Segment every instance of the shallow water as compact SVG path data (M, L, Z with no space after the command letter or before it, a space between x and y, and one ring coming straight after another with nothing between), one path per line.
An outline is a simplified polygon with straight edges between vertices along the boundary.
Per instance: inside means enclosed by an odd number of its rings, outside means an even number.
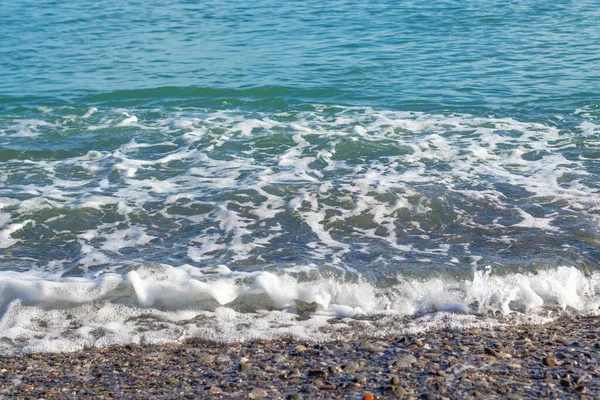
M465 4L449 1L365 4L359 2L241 3L148 2L58 3L47 1L3 5L1 10L0 99L0 289L3 314L0 329L4 351L66 350L112 343L171 341L193 336L233 340L288 334L323 339L332 328L330 318L338 316L335 326L369 329L369 319L385 314L376 331L401 329L405 317L415 318L411 330L454 321L456 325L497 322L498 315L529 319L557 312L590 312L597 309L600 288L599 261L600 55L599 6L592 2L563 3L478 1Z

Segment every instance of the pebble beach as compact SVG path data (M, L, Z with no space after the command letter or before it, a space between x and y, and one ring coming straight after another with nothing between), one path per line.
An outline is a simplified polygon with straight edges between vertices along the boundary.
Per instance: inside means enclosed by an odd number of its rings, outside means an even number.
M194 340L182 343L153 346L130 345L109 347L69 353L44 353L0 357L0 393L3 398L140 398L307 399L337 398L360 399L455 399L472 397L513 399L530 398L600 398L600 334L597 329L599 317L568 317L543 325L522 325L482 329L432 331L413 336L397 336L317 343L286 339L227 344Z

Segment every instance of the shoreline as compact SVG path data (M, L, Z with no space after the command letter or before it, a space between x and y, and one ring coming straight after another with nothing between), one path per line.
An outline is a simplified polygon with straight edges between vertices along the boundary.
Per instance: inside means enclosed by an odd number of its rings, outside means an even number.
M600 317L580 316L559 319L544 325L520 325L505 327L437 330L413 335L314 343L286 338L229 344L192 339L180 344L115 346L68 353L41 353L12 356L0 356L0 397L5 398L223 398L308 399L331 398L379 398L432 399L476 397L489 398L593 398L600 395Z

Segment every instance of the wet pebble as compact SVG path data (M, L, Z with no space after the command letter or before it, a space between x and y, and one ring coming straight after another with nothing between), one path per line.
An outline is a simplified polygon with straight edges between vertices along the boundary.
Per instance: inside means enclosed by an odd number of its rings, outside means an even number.
M251 395L255 398L259 399L268 397L268 395L267 391L261 388L255 388L251 391Z
M399 358L395 363L395 367L398 368L408 368L413 367L411 366L419 361L412 355L404 355Z
M343 371L346 373L352 374L359 370L360 369L360 365L356 362L352 362L344 366Z

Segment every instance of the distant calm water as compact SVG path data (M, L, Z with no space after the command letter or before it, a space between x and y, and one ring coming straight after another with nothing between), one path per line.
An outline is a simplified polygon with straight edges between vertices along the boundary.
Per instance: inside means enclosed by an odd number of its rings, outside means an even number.
M308 1L274 2L108 1L98 2L4 1L0 11L0 344L3 352L56 350L65 351L114 343L178 341L192 335L228 341L289 334L314 339L451 325L514 323L550 318L565 312L597 312L600 294L600 4L595 1L412 1L408 2Z

